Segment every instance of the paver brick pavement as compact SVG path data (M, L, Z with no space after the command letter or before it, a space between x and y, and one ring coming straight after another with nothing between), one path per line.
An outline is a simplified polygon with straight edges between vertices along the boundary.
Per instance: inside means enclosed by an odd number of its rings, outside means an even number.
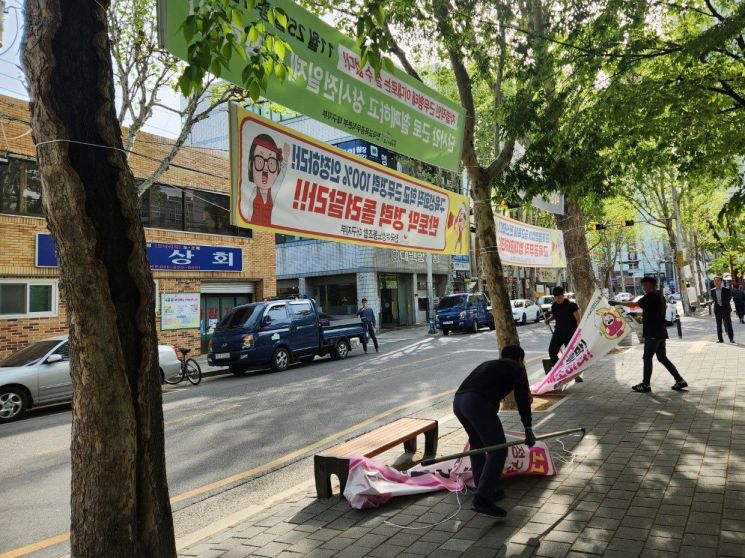
M728 556L745 558L745 443L741 435L745 427L745 347L673 339L668 344L668 354L690 385L688 392L670 391L671 377L656 363L650 394L638 394L629 390L641 377L641 346L607 357L586 374L584 384L570 386L562 403L533 416L537 433L582 426L588 430L585 438L567 437L560 442L549 442L557 461L558 475L552 479L536 478L514 479L504 482L508 496L501 503L509 512L503 522L470 511L471 496L440 493L392 500L380 509L358 511L349 508L337 496L327 501L316 500L314 491L303 493L179 551L180 556L203 558L242 558L250 556L368 556L384 558L399 556L534 556L563 558L573 556ZM466 437L454 420L441 427L440 454L458 452ZM514 411L500 414L506 429L520 430L519 418ZM745 326L736 334L745 341Z

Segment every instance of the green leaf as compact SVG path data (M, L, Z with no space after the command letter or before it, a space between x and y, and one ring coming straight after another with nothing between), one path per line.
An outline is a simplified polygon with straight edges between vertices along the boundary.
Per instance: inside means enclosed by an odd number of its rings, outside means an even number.
M248 33L248 37L251 43L255 43L258 41L259 37L259 32L256 26L252 25L249 29Z
M187 43L190 43L195 33L196 29L195 20L195 16L191 15L186 18L182 27L184 36Z
M392 60L388 57L384 57L383 59L383 63L387 71L391 73L395 72L395 65Z
M287 73L284 65L280 64L275 66L274 71L276 76L280 81L284 81L287 77Z
M274 52L280 60L284 60L286 54L286 50L284 41L277 39L274 43Z
M260 97L261 91L258 81L254 80L249 85L248 91L251 98L254 102L258 101Z
M272 7L272 9L267 10L267 19L271 25L275 25L276 20L275 15L275 11Z
M284 10L280 10L278 9L276 13L276 20L277 20L275 25L284 29L288 28L287 27L288 19L286 14Z

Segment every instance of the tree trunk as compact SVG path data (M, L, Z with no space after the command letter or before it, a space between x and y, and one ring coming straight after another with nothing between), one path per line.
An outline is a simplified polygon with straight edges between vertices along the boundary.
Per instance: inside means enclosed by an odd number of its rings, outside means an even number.
M505 285L502 265L497 246L494 215L491 203L491 185L486 172L482 169L476 169L472 177L474 201L474 211L483 269L485 274L496 330L497 344L500 349L508 345L519 345L519 339L516 326L511 311L509 294Z
M568 274L572 279L578 303L582 312L587 308L589 304L596 287L596 283L586 238L586 226L584 217L581 207L574 201L567 199L565 206L565 215L555 215L557 225L563 232Z
M134 179L122 150L121 131L115 112L111 56L107 30L107 0L27 0L23 60L30 90L32 127L41 175L44 211L58 250L61 284L67 308L71 345L71 372L73 389L71 458L72 476L71 550L74 557L175 557L175 544L166 477L162 407L154 313L154 285L146 256L144 233L140 219Z

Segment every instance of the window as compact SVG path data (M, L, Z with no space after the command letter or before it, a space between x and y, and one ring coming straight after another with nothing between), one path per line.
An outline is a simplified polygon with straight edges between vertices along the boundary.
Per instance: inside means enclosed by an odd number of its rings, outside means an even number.
M287 313L286 308L284 304L272 306L268 309L265 314L265 318L270 318L272 323L282 322L287 320Z
M34 161L12 158L8 158L8 164L0 164L0 212L37 216L43 216L41 198L41 180Z
M0 280L0 318L5 319L31 317L41 317L56 316L58 311L57 306L57 281L11 279L6 280Z
M55 350L54 354L58 354L62 356L63 360L69 360L70 356L69 351L69 342L66 342L60 346Z
M212 234L252 237L252 230L237 227L230 225L229 196L217 193L158 184L153 184L141 199L141 214L143 225L149 227Z
M302 319L312 315L312 310L311 306L309 302L299 302L295 303L291 303L290 306L294 319Z

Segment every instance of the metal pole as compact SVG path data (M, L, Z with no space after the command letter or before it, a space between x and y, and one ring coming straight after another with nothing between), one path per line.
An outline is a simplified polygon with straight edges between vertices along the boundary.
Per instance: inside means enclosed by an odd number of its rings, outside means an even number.
M676 231L675 254L674 269L681 263L677 253L683 254L683 236L678 194L677 189L673 181L671 187L674 215L676 222ZM684 281L682 265L678 272L678 281L681 299L683 306L685 316L692 316L690 303L686 286Z
M432 254L428 252L426 254L427 280L427 286L428 308L429 319L431 320L435 318L434 307L433 272Z
M515 440L517 441L508 442L501 444L472 450L468 451L435 458L423 459L421 462L422 465L426 466L458 458L492 452L518 445L525 444L525 440ZM568 435L581 432L583 437L586 432L586 428L575 428L536 436L536 440L540 440Z

